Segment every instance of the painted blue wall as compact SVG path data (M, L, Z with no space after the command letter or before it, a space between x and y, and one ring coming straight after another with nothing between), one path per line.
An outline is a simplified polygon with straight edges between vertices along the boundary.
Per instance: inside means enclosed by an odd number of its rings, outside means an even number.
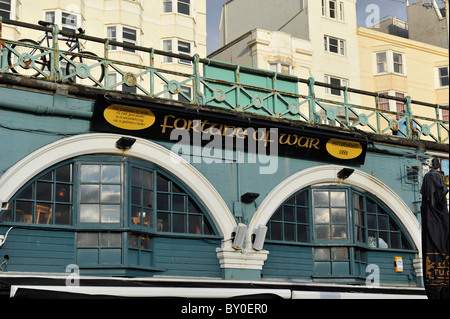
M93 101L88 99L79 99L10 88L0 87L0 175L17 162L32 152L52 142L73 135L89 133L90 122L88 118L84 119L73 117L52 115L53 110L44 108L49 105L66 110L89 113L93 107ZM259 175L260 165L251 163L225 163L221 157L218 163L192 163L211 183L221 195L231 211L235 213L236 219L248 224L257 208L272 189L288 177L306 168L326 164L325 162L279 157L277 173L270 175ZM12 232L6 244L0 249L0 261L5 254L10 256L8 271L64 272L67 265L76 262L75 232L69 231L54 231L45 229L19 228ZM222 275L215 249L221 246L220 240L201 240L158 237L153 240L156 248L153 254L155 271L147 272L151 275L155 274L218 277ZM419 200L417 185L406 183L406 165L415 166L421 165L415 158L415 151L393 147L376 145L388 153L368 152L365 164L355 168L374 176L396 192L411 209L413 202ZM262 272L263 278L301 279L310 280L313 264L311 247L266 244L265 248L271 252ZM382 279L388 282L409 283L414 281L412 265L413 254L406 254L404 260L406 269L404 274L399 275L392 271L393 253L382 252L370 254L369 261L382 265ZM235 206L241 195L247 192L255 192L261 194L254 204ZM33 113L2 108L2 105L12 105L16 102L22 106L35 108L37 113ZM154 141L170 149L171 143ZM4 234L9 227L0 226L0 234Z

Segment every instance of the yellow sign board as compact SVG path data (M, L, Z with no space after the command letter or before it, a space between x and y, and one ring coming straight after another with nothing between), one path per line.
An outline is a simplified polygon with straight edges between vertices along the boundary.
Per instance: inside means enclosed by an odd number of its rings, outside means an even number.
M337 158L347 160L356 158L362 154L363 150L361 143L352 141L336 139L331 139L327 142L326 147L328 153Z
M114 104L107 107L104 111L104 117L108 123L116 127L127 130L142 130L151 127L155 122L155 116L153 112L147 109L115 104Z

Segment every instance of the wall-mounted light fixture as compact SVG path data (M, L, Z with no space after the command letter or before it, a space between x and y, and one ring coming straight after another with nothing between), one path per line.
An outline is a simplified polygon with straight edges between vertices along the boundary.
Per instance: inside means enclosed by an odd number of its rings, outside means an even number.
M128 150L133 146L136 141L136 139L135 138L125 137L121 137L116 143L116 148L120 149L121 150Z
M342 181L348 178L353 174L355 170L354 169L346 168L342 168L337 174L337 178Z
M247 192L241 196L241 202L247 204L249 204L253 202L258 198L260 194L258 193Z

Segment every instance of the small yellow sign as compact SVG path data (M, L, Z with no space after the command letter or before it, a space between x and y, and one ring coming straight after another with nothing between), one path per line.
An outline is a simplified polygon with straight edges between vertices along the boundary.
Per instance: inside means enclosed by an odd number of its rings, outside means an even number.
M330 139L326 145L326 150L327 148L328 153L337 158L347 160L353 159L357 157L362 154L363 150L362 145L358 142L336 139Z
M151 127L155 122L155 116L153 112L147 109L140 108L116 104L112 104L104 110L104 117L108 123L116 127L127 130L142 130Z

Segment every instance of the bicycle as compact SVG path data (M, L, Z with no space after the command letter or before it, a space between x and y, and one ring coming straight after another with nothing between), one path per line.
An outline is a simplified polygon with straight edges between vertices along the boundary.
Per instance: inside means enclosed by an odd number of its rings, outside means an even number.
M24 45L14 44L12 45L7 57L12 72L31 77L37 77L44 74L46 68L51 71L51 59L47 59L48 50L46 54L43 49L39 48L46 40L47 48L51 47L50 42L53 38L53 34L49 31L45 31L45 35L38 41L27 39L21 39L17 42ZM76 55L70 57L61 55L59 57L59 63L62 74L62 79L66 79L74 83L76 82L76 77L83 79L89 79L95 83L95 86L99 86L103 79L105 74L105 68L98 56L94 53L87 51L82 51L80 45L78 36L60 36L58 40L66 41L66 45L70 48L66 52L75 52L81 55L93 57L89 58ZM43 21L38 21L38 24L45 27L54 27L54 23ZM86 31L78 27L78 35L83 35ZM67 63L64 69L61 63Z

